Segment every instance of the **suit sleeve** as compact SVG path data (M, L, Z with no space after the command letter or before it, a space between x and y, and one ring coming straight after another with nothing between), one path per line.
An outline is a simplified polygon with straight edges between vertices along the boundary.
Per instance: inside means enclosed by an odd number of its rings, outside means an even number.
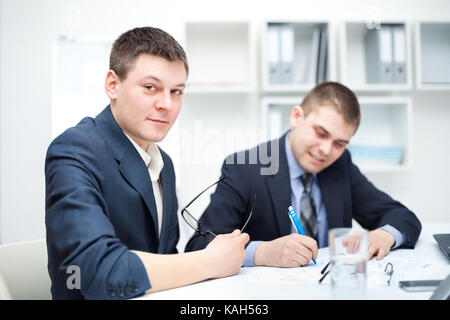
M220 234L229 233L236 229L240 229L244 224L249 212L251 204L250 201L251 187L248 182L249 180L247 177L248 173L244 165L232 164L227 164L225 161L220 172L225 178L222 182L217 185L216 191L212 194L210 203L202 215L199 221L202 231L210 230L216 234ZM208 241L201 235L197 232L195 232L185 247L185 252L199 250L204 248L208 245Z
M59 263L58 270L59 278L66 278L68 266L74 265L79 267L81 279L80 288L81 294L87 299L109 299L128 298L142 294L150 288L150 283L144 266L140 259L125 246L117 237L113 226L108 218L108 206L102 195L101 184L103 177L96 159L96 146L87 141L86 137L80 134L65 134L54 141L49 148L46 159L46 224L48 245L54 247Z
M353 215L356 221L361 224L364 228L371 230L388 225L392 226L401 232L404 236L404 242L401 247L414 248L421 231L421 224L416 215L403 205L375 187L360 171L357 166L352 163L350 153L346 152L347 161L346 162L349 172L352 194Z

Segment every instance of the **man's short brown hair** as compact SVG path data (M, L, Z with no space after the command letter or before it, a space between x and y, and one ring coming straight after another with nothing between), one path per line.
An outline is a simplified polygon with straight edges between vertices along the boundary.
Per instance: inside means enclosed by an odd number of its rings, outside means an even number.
M166 32L160 29L152 27L135 28L124 33L114 42L110 55L110 68L118 75L121 80L124 80L136 59L140 54L144 53L164 58L170 61L176 61L181 60L184 64L187 73L188 75L189 69L185 52L181 45L170 35Z
M304 98L301 104L305 115L306 116L315 109L322 106L333 106L337 112L343 116L345 122L354 126L355 130L359 127L361 115L360 114L360 108L358 100L355 94L348 87L336 82L323 82L312 89Z

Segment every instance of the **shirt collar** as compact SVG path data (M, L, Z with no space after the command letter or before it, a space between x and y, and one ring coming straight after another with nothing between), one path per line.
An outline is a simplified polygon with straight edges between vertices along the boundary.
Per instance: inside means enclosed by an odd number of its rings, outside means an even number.
M124 133L133 145L143 160L145 164L148 168L150 173L151 179L153 182L159 179L159 176L163 168L164 164L160 151L156 144L152 142L149 143L147 150L145 150L124 132Z

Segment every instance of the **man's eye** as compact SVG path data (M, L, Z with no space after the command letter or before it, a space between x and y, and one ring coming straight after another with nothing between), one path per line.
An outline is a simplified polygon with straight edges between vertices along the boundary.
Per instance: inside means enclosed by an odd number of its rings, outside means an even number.
M145 86L146 89L150 91L155 91L156 89L156 87L154 86Z
M175 95L182 95L183 93L184 92L178 89L176 89L172 91Z
M316 131L317 135L320 137L325 137L326 136L325 132L320 131Z

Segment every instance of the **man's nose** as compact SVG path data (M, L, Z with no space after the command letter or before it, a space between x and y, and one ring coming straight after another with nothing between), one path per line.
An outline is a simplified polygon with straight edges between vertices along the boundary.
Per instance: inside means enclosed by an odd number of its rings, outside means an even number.
M324 141L320 144L320 148L319 149L322 155L328 156L331 151L333 141L332 143L332 141L328 139L329 140Z
M164 110L172 108L171 107L171 102L172 104L170 91L163 90L158 94L155 107L160 110L164 109Z

